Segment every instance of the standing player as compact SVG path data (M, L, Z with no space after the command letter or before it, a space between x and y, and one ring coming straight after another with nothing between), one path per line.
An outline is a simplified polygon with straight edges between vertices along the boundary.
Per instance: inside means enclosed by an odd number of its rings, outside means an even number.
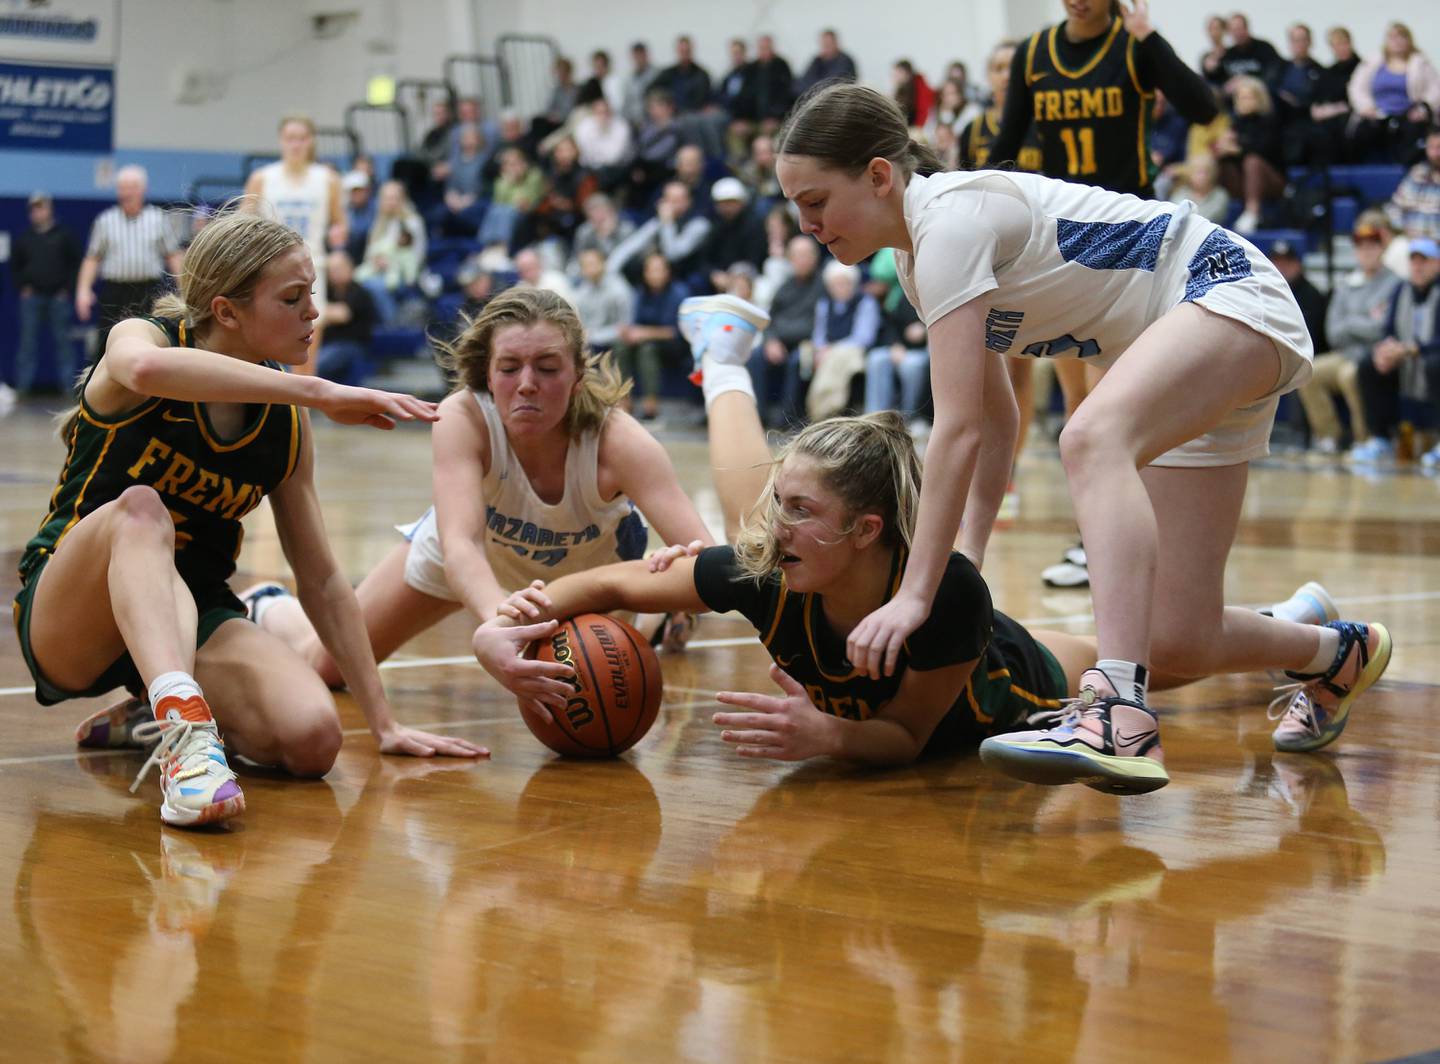
M580 318L564 298L548 290L519 287L492 299L455 344L450 361L460 386L440 404L441 419L433 431L435 505L405 531L406 536L361 583L357 592L374 656L380 660L462 606L483 623L508 595L531 581L643 555L648 535L637 504L669 544L712 539L681 486L662 446L633 417L616 407L627 392L608 355L589 359ZM340 683L343 671L301 607L279 584L265 584L245 593L256 621L299 651L328 684ZM683 620L668 634L672 645L684 638Z
M321 307L326 304L326 282L325 263L329 248L344 248L347 240L346 219L341 200L340 178L332 168L316 162L316 130L312 119L299 115L288 115L281 120L279 129L281 160L259 168L250 175L244 190L252 209L272 211L275 219L299 233L310 251L315 271L314 302ZM317 323L310 355L298 371L312 374L324 329Z
M1017 414L1001 355L1086 358L1108 371L1062 432L1061 453L1090 562L1101 661L1080 684L1086 710L1056 730L988 741L985 750L1009 771L1044 782L1081 780L1122 792L1152 790L1167 783L1156 717L1145 702L1149 667L1180 677L1284 667L1298 682L1274 738L1279 749L1313 749L1337 737L1355 698L1377 680L1389 661L1391 640L1383 626L1341 622L1317 629L1223 605L1224 566L1239 520L1250 460L1266 454L1278 397L1306 380L1314 354L1302 318L1282 277L1255 247L1180 206L1151 202L1036 175L996 172L940 173L932 152L913 142L894 103L872 90L841 84L811 94L799 103L779 141L778 177L809 232L843 262L857 263L884 246L894 247L899 279L929 329L936 416L913 550L899 592L848 636L849 661L872 678L892 672L906 638L928 617L964 514L961 550L980 565L1004 489L1014 448Z
M243 534L241 519L267 497L307 608L340 663L383 753L476 755L485 752L473 744L403 728L394 720L368 647L354 595L328 548L313 482L313 450L305 406L316 407L338 422L391 428L397 419L435 420L434 407L412 397L339 385L282 371L303 361L317 312L310 295L314 266L295 232L254 215L235 214L211 222L190 246L179 278L180 293L157 302L154 316L117 323L63 430L69 452L46 517L22 554L15 616L21 649L42 704L100 695L120 686L147 690L154 718L130 733L135 743L159 739L139 778L160 765L163 822L183 826L222 821L243 811L244 799L227 762L220 727L233 751L300 776L322 776L334 764L342 734L332 698L307 666L286 644L244 621L244 607L228 588Z

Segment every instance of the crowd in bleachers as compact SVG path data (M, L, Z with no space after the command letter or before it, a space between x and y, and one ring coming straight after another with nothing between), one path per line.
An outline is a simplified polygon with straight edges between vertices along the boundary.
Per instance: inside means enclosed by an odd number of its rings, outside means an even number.
M429 127L382 181L363 155L342 178L349 242L331 253L321 372L345 379L362 378L383 356L421 347L510 284L532 284L559 290L577 305L595 348L610 348L636 383L635 410L651 417L665 392L680 393L687 365L676 329L675 310L686 295L733 290L769 309L773 320L751 362L766 421L778 426L848 408L899 407L922 433L927 399L925 336L883 252L857 272L826 263L824 251L798 232L776 181L773 135L797 96L816 83L860 75L834 30L825 29L814 57L797 72L767 36L729 41L729 69L714 75L695 60L692 39L676 38L671 63L653 63L648 45L636 42L622 71L603 50L590 54L584 78L564 56L554 62L552 91L541 113L526 118L474 97L434 99ZM1328 29L1329 65L1315 55L1311 29L1299 22L1287 29L1285 57L1238 13L1206 23L1210 44L1195 67L1213 87L1220 113L1212 122L1191 125L1157 95L1149 145L1157 196L1192 200L1201 214L1250 235L1287 269L1325 359L1338 356L1355 369L1318 375L1316 387L1346 398L1348 431L1325 412L1329 399L1308 395L1302 427L1322 451L1353 441L1362 456L1384 451L1377 434L1440 400L1428 374L1378 354L1387 336L1440 367L1440 331L1425 313L1440 297L1433 282L1422 283L1440 225L1440 75L1404 25L1392 22L1373 52L1357 50L1344 27ZM933 80L904 58L890 70L890 88L916 133L954 166L964 162L962 135L995 109L1005 78L978 85L958 61ZM1352 236L1355 269L1335 278L1330 295L1313 287L1303 264L1328 229ZM27 324L22 363L33 362L35 338ZM1377 242L1382 275L1366 270Z

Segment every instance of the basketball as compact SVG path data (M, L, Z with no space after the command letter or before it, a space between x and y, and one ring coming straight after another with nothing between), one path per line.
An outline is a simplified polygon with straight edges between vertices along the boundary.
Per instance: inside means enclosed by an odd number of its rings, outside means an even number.
M657 717L662 691L661 669L655 652L631 625L605 614L583 614L565 621L553 635L528 645L526 657L572 665L575 671L574 690L562 712L551 708L555 724L524 718L534 736L561 756L585 758L613 758L636 744L648 731Z

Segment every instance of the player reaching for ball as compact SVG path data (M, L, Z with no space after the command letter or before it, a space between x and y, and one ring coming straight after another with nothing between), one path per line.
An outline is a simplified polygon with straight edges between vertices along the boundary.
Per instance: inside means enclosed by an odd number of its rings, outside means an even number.
M587 358L584 333L575 310L560 295L541 289L515 288L491 300L455 343L448 358L459 385L439 406L441 418L433 430L433 507L404 530L405 536L356 589L375 657L382 661L404 643L463 606L484 623L510 593L533 582L611 562L642 557L648 539L642 511L668 544L712 541L659 442L617 405L627 392L608 355ZM328 684L339 683L340 673L299 605L279 584L263 584L244 593L255 621L299 649Z
M845 636L858 620L894 595L903 577L920 491L920 466L901 417L892 413L830 419L802 429L772 461L743 362L755 335L767 323L762 311L730 295L685 301L679 321L696 352L709 419L713 471L728 524L742 525L734 547L672 549L646 562L607 566L516 593L477 635L477 653L488 670L536 713L536 702L562 708L570 687L560 669L523 658L525 643L553 632L555 622L542 619L609 609L738 610L753 624L775 662L770 671L782 694L723 692L716 697L737 711L717 713L715 721L742 756L795 760L822 755L880 764L908 762L924 752L963 752L990 736L1079 714L1067 696L1096 661L1095 639L1056 632L1032 632L993 608L984 580L966 556L952 551L932 611L907 642L895 673L872 678L845 659ZM1309 583L1275 611L1319 624L1334 610L1322 588ZM1160 677L1156 686L1174 686L1183 680Z
M1021 778L1143 792L1167 783L1157 714L1145 702L1149 671L1190 677L1280 667L1297 682L1272 740L1281 750L1315 749L1339 736L1353 702L1385 672L1393 643L1384 625L1342 621L1314 628L1224 605L1224 571L1242 509L1250 460L1265 455L1279 397L1308 379L1314 352L1300 312L1280 273L1253 245L1180 206L1017 172L946 173L932 150L913 141L895 102L861 85L837 84L817 89L798 102L777 140L779 182L800 211L801 227L849 264L893 246L901 285L929 328L935 419L912 551L901 587L874 615L860 620L846 636L848 658L871 677L892 671L910 634L929 617L958 533L962 552L980 565L1009 474L1018 414L1004 367L1005 357L1078 358L1105 368L1104 376L1067 424L1059 445L1087 554L1101 658L1082 683L1085 713L1049 731L990 739L985 750L994 761Z
M338 422L392 428L396 420L435 420L434 405L403 395L347 386L282 371L304 361L317 311L310 295L315 270L296 232L255 215L233 214L211 221L187 251L177 294L160 299L152 316L117 323L62 431L69 451L47 516L21 556L15 614L21 649L42 704L99 695L121 686L147 691L152 711L125 718L122 738L105 710L81 725L81 741L103 735L108 745L155 745L139 777L160 766L163 822L183 826L223 821L245 809L243 797L225 749L303 777L325 775L340 749L342 732L332 697L288 645L245 622L244 607L228 587L242 539L241 518L269 498L278 534L310 611L385 753L481 755L475 744L401 727L391 712L363 631L354 595L329 550L314 486L312 437L304 407L320 408Z

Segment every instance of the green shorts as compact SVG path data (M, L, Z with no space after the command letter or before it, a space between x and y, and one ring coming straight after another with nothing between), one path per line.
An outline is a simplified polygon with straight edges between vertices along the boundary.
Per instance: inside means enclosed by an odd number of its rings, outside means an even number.
M46 679L36 663L30 643L30 620L34 593L49 559L45 558L29 572L13 603L14 617L22 655L35 684L35 697L40 704L50 706L69 699L97 697L122 687L136 694L143 692L144 684L129 654L122 654L83 690L71 691L60 688ZM231 619L246 619L245 605L223 584L200 589L190 588L198 609L196 647L203 646L220 625Z

